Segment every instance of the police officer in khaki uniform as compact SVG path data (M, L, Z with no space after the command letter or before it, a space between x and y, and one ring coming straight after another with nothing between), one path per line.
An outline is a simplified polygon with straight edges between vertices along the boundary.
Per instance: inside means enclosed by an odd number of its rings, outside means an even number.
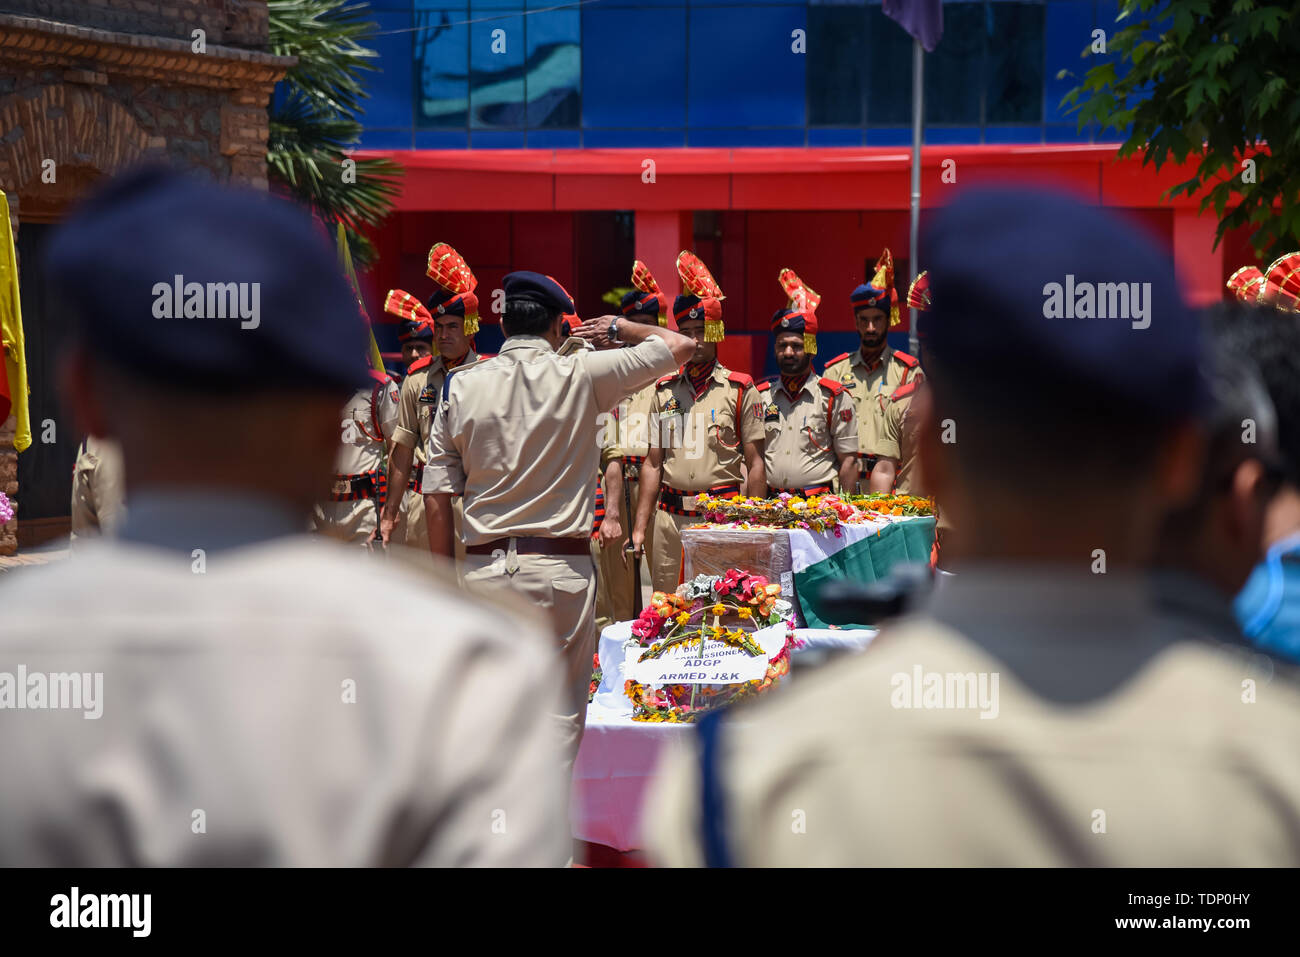
M644 562L634 562L627 553L640 493L640 475L649 451L650 413L656 386L652 383L621 400L606 420L606 435L609 451L603 458L605 513L598 535L600 553L598 593L604 591L604 599L598 594L598 624L603 616L610 621L626 621L637 615L634 591L642 587L641 581L634 579L634 564L644 567ZM666 326L667 299L646 266L639 260L634 263L633 278L634 288L622 297L620 311L627 321L650 325ZM653 526L648 526L645 552L652 553Z
M788 307L778 310L771 319L776 357L780 373L777 385L765 381L757 387L767 403L764 408L765 443L764 460L769 495L789 494L805 496L855 488L858 472L858 432L853 402L846 388L836 380L814 377L808 345L815 355L816 320L812 315Z
M303 534L308 514L328 486L338 441L338 407L365 380L365 332L350 288L308 216L263 192L228 189L155 169L111 182L63 225L47 246L48 279L64 291L77 337L63 389L81 428L120 440L126 466L127 516L116 538L87 543L77 561L56 563L0 579L0 672L68 675L57 696L66 709L14 708L7 692L0 700L0 860L15 866L89 867L559 866L567 859L567 788L544 716L557 706L555 663L538 625L511 609L471 600L427 558L418 575L403 562L361 563L335 543ZM261 312L255 328L228 318L155 318L154 282L175 275L196 282L258 283Z
M412 365L402 386L399 416L389 474L389 486L408 488L411 501L405 508L405 533L396 540L421 551L430 547L422 490L423 469L426 464L431 423L445 377L450 370L479 360L471 339L479 329L478 302L474 290L478 284L467 263L451 245L442 242L431 247L426 273L440 285L426 305L402 290L390 290L385 304L386 311L430 326L438 352ZM402 518L394 504L385 508L381 521L381 534L386 544L399 531ZM462 512L459 500L454 503L455 521L459 523ZM457 548L457 558L463 558L463 552Z
M870 491L924 496L917 466L919 416L913 413L913 398L924 388L925 378L919 374L890 394L874 451L878 461L870 477ZM924 312L930 307L928 273L923 271L912 281L906 302L909 307ZM919 336L921 366L925 368L925 342ZM945 516L939 514L940 525L944 527Z
M871 282L860 285L851 293L855 322L862 344L858 351L837 356L829 361L823 372L824 377L840 382L849 390L855 404L859 430L860 490L866 491L877 460L876 446L889 399L895 390L920 376L919 363L915 357L888 346L887 332L901 323L891 255L887 248L876 264L876 272Z
M1024 188L970 190L936 213L921 243L932 279L933 308L922 318L936 370L920 453L927 481L955 513L967 561L918 614L886 626L867 653L806 677L745 709L701 723L699 748L673 757L646 801L649 847L659 863L768 865L1295 866L1300 863L1300 762L1300 698L1286 681L1248 687L1238 656L1167 628L1144 578L1164 516L1190 500L1200 482L1204 443L1195 420L1205 400L1200 329L1184 305L1169 257L1117 216L1063 196ZM1062 321L1043 317L1044 290L1069 275L1079 283L1147 283L1145 319ZM1028 361L1017 381L1018 415L1005 416L1005 385L986 374L1003 346L986 331L994 319ZM958 439L941 453L936 423L956 414Z
M380 510L388 498L389 488L386 475L387 445L398 422L398 387L386 373L371 370L371 385L357 390L342 411L340 447L328 501L317 504L313 512L314 530L319 533L346 543L371 548L377 536ZM395 493L392 498L400 503L401 495Z
M399 384L398 428L394 430L393 444L390 451L389 486L393 488L392 458L397 449L396 436L401 427L403 386L413 367L417 370L428 365L433 343L433 324L422 304L408 294L398 290L391 290L385 305L385 311L401 320L398 337L401 348L404 376L394 378ZM384 537L384 519L381 511L381 536L386 544L391 540L427 547L427 534L414 541L408 542L408 516L415 515L420 525L424 524L422 496L416 491L415 480L419 474L417 470L410 479L401 500L398 521L389 534ZM419 314L415 319L406 318L406 310L394 311L394 295L402 297L407 309L418 306ZM417 449L420 468L423 463L423 451Z
M448 556L452 551L451 496L463 494L465 556L463 581L467 591L487 597L516 591L547 617L563 661L563 706L558 715L569 762L575 757L583 729L595 642L594 623L595 581L589 548L599 457L598 415L688 357L694 343L668 330L606 317L581 324L575 331L580 338L602 345L608 337L633 344L633 348L561 354L561 315L574 313L573 303L554 279L532 272L515 272L504 277L506 342L499 356L456 371L444 381L439 412L434 422L424 483L433 551Z
M699 492L722 494L742 492L761 497L767 493L763 461L762 401L751 377L725 369L717 360L717 343L725 337L721 306L722 292L704 265L692 254L683 250L678 259L678 273L686 292L674 299L673 314L679 329L696 343L689 362L679 371L657 381L650 411L649 453L640 475L641 485L632 539L635 550L644 555L650 523L654 523L651 577L654 590L673 591L682 578L681 528L703 520L693 504Z
M78 541L104 534L114 534L123 517L124 491L121 450L117 443L106 439L89 436L81 444L74 465L71 498L71 545L76 548Z

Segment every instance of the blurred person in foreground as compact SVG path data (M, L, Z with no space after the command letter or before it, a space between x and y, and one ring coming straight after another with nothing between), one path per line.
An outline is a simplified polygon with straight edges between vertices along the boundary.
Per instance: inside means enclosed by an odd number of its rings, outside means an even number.
M1268 500L1262 531L1262 552L1233 603L1236 618L1247 639L1260 650L1293 663L1300 663L1300 318L1273 308L1233 303L1223 305L1211 313L1216 342L1222 350L1239 359L1254 363L1276 412L1279 455L1274 494Z
M1029 189L986 189L967 192L931 218L920 252L930 269L933 308L922 317L937 375L921 394L921 465L928 484L962 530L964 564L920 613L889 623L866 654L793 683L764 702L701 722L698 753L674 755L648 801L647 845L660 863L768 865L1251 865L1300 863L1300 765L1284 758L1300 747L1300 699L1276 682L1254 703L1243 702L1240 663L1210 642L1186 640L1161 621L1144 575L1165 515L1193 498L1205 447L1195 420L1205 401L1197 326L1183 305L1171 263L1124 220L1061 196ZM1025 357L1016 416L1005 415L1005 383L990 375L1006 336ZM944 419L955 422L955 443L940 448Z
M119 177L74 213L49 244L48 279L65 293L78 336L63 382L78 424L92 436L118 439L124 452L127 516L117 539L88 544L80 560L32 570L0 583L0 767L0 862L10 865L559 865L568 858L565 783L542 715L554 709L554 665L537 628L516 616L466 599L445 570L431 590L428 569L358 564L346 548L302 533L312 506L327 489L338 441L338 407L366 378L363 324L329 247L303 213L265 194L217 187L153 168ZM368 599L388 595L381 621Z
M1236 303L1217 305L1206 312L1210 401L1204 420L1208 446L1205 466L1194 500L1166 518L1161 534L1153 578L1157 600L1169 619L1188 634L1239 646L1246 643L1233 614L1232 601L1264 554L1267 523L1272 501L1287 475L1279 454L1277 414L1244 338L1249 338L1252 316L1266 311ZM1283 320L1267 316L1265 320L1277 324Z

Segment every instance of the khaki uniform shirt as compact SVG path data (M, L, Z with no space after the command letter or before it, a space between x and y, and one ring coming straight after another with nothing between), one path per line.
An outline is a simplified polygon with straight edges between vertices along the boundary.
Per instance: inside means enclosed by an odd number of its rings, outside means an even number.
M844 385L852 395L857 413L859 433L859 450L863 455L879 454L877 447L889 397L898 387L921 377L919 363L911 356L886 345L879 358L869 366L863 358L860 349L838 358L826 366L823 375Z
M726 717L720 729L718 764L726 840L734 863L750 866L1297 866L1300 857L1300 711L1297 686L1278 677L1247 689L1241 659L1210 643L1180 637L1159 618L1141 582L1115 574L1089 576L1085 570L1071 575L1029 566L976 567L944 580L926 614L886 627L867 653L811 673ZM646 801L648 849L659 864L701 864L699 756L682 752L671 757Z
M882 426L875 450L877 455L899 460L894 490L899 494L922 495L917 458L918 421L910 412L917 385L909 384L895 391L888 401Z
M691 492L703 491L716 486L742 484L743 442L764 439L762 412L765 404L749 376L742 385L729 379L729 370L716 363L704 393L697 400L684 370L657 383L650 411L649 446L663 449L662 485Z
M121 449L114 440L88 437L80 446L74 467L71 500L71 542L76 543L79 539L113 533L122 520L125 497L124 470Z
M395 443L414 449L414 461L421 467L427 460L427 449L433 416L440 398L442 385L447 373L442 355L434 355L429 363L409 373L402 383L400 393L398 419L392 438ZM459 365L463 365L477 361L478 355L471 348Z
M657 387L652 383L620 401L614 411L614 424L618 429L611 435L612 447L617 449L619 456L635 456L644 457L648 454L650 430L650 414Z
M303 518L262 500L218 497L206 489L202 495L134 495L119 539L88 542L77 559L0 577L0 768L0 859L10 866L560 866L570 856L567 780L548 713L558 710L558 663L538 624L512 611L504 598L491 607L464 596L449 569L409 568L400 559L365 564L333 542L293 534ZM94 707L14 710L5 697L6 677L22 665L28 673L88 675ZM368 596L385 596L382 625Z
M390 379L376 390L372 385L358 390L344 408L341 423L341 447L336 463L336 471L344 476L376 470L387 470L385 440L393 436L398 420L399 395L397 386Z
M544 338L533 336L514 336L507 339L498 356L451 375L445 400L434 422L423 486L425 493L464 493L464 544L473 546L507 536L580 537L591 534L600 451L599 413L613 409L620 399L677 366L667 343L656 337L629 348L558 355Z
M855 454L858 449L858 430L853 401L847 389L832 390L810 374L797 396L792 399L780 381L762 385L759 390L766 403L764 410L766 437L764 456L767 484L772 488L803 488L832 483L838 477L838 455Z

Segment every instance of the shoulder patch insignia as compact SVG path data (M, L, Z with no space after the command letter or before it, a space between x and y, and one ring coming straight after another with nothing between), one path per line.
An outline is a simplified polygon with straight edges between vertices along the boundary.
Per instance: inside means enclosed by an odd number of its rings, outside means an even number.
M675 415L681 412L681 405L676 396L671 396L662 408L662 413L666 415Z
M850 407L841 410L839 414L842 421L847 422L851 421L853 417L853 409Z
M820 385L828 390L833 394L838 394L847 390L844 385L831 379L822 376L818 381Z
M425 386L421 392L417 401L420 403L427 403L431 404L436 402L438 389L431 384Z
M780 415L778 406L774 403L768 403L762 410L762 418L767 422L779 421ZM756 418L758 416L756 411Z
M914 393L918 385L917 381L912 381L898 387L890 396L891 401L897 401Z

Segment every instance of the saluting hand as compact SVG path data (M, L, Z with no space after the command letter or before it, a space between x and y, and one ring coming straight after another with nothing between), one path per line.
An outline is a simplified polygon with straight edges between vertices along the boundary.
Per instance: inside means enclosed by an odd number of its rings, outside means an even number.
M608 339L608 328L615 317L608 315L586 320L571 330L571 335L590 341L598 348L616 348L619 344Z

